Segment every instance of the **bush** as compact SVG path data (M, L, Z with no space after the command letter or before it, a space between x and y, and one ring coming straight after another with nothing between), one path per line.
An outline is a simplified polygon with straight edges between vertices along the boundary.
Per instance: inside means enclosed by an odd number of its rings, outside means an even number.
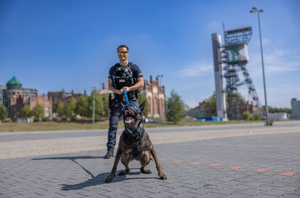
M41 121L37 118L34 118L33 122L39 122Z
M250 120L250 118L251 116L249 112L243 112L242 117L244 120Z
M77 121L78 119L76 115L75 115L71 117L71 121Z
M249 121L254 121L254 116L252 115L250 115Z
M53 121L58 122L60 121L59 118L55 117L51 120Z
M254 114L253 117L253 119L257 121L261 120L261 118L259 114Z
M62 119L59 121L63 122L67 122L68 120L68 118L64 116L60 118Z
M4 122L11 123L12 122L11 118L7 118L4 120L1 121Z
M43 123L44 122L48 122L51 121L49 117L46 117L42 118Z

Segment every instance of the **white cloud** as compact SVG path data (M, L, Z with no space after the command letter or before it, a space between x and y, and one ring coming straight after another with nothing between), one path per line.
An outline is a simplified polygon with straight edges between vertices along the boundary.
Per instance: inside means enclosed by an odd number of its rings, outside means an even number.
M180 77L193 77L206 75L208 72L212 72L213 70L213 66L212 64L208 64L203 62L200 63L192 64L185 67L185 68L175 72L178 73Z

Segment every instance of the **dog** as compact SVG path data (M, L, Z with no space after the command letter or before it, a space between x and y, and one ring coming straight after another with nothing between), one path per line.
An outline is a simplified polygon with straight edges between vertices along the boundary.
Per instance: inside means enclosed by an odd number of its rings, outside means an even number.
M156 164L156 166L160 179L165 180L167 179L166 175L164 174L162 170L154 147L150 140L149 136L143 127L143 112L145 108L145 101L138 107L137 105L129 103L122 108L122 115L125 129L120 137L118 148L115 159L113 167L110 174L105 181L107 183L112 182L116 172L120 158L122 163L125 166L126 170L119 173L118 175L124 175L129 174L130 170L128 165L130 161L135 160L140 161L141 165L140 171L145 174L151 174L151 171L145 169L145 166L149 164L150 162L149 150Z

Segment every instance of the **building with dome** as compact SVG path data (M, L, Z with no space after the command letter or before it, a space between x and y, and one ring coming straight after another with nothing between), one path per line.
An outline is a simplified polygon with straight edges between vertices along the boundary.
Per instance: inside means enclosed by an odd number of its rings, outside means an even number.
M23 87L21 82L14 76L11 80L10 79L6 85L7 86L1 85L0 86L0 91L1 93L0 98L0 102L6 106L7 107L8 107L11 99L13 104L16 103L17 99L17 95L25 95L25 102L27 102L29 101L29 97L35 98L38 92L38 90L33 88L25 88Z

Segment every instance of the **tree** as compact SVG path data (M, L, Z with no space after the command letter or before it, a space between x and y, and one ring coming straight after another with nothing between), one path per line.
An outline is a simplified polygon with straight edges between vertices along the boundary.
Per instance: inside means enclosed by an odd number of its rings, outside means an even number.
M101 95L101 96L103 104L104 113L104 117L108 117L110 112L109 105L109 100L108 95L104 94Z
M86 95L81 95L80 99L79 100L76 104L76 107L75 112L80 115L85 117L89 117L89 97Z
M95 95L95 120L99 120L104 117L105 113L104 107L104 103L102 99L100 94L96 91L93 91L93 92L89 98L89 114L90 116L88 117L92 117L93 115L93 102L94 98L93 98Z
M37 102L35 107L32 112L35 118L39 120L43 117L44 113L44 110L42 106Z
M215 116L217 115L216 104L216 93L214 92L212 96L205 100L205 103L202 105L206 108L209 109L212 115Z
M28 104L25 104L22 110L22 116L26 118L29 118L32 114L32 112Z
M0 120L3 120L8 117L8 110L4 105L0 104Z
M172 121L176 124L177 123L183 118L186 116L186 113L184 109L184 104L179 95L173 89L171 93L171 97L169 98L168 99L166 105L167 109L166 110L166 116L168 121Z
M58 115L61 116L65 115L65 111L63 102L60 102L57 107L56 109L56 113L60 114Z
M150 109L148 101L145 95L144 94L140 94L138 99L138 103L141 104L145 101L145 109L143 114L146 116L147 116L150 111Z
M64 109L66 110L64 111L67 116L70 117L74 115L75 114L76 104L77 103L76 99L75 99L71 97L71 98L68 99L67 104L66 104Z

